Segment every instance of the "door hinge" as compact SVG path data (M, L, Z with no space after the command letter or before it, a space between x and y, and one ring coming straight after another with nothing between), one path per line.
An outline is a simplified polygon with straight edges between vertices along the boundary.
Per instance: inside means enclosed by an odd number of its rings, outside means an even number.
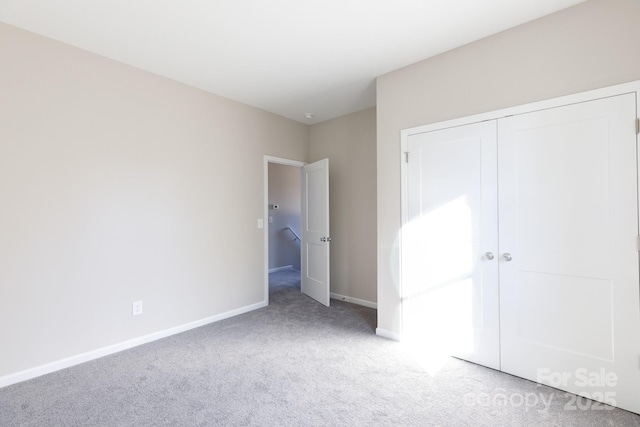
M640 134L640 118L636 118L636 134Z
M409 161L409 152L407 152L409 151L405 152L405 162L408 163Z
M637 238L637 248L640 253L640 235L638 235Z

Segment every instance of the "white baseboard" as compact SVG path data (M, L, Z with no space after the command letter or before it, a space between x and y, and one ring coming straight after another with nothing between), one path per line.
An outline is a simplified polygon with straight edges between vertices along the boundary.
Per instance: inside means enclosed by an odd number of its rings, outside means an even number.
M330 293L330 298L342 301L359 305L375 309L377 309L377 303L376 303L369 301L351 297L346 296L335 293Z
M376 335L385 338L397 341L401 341L401 335L397 333L386 330L385 329L377 328L376 331Z
M269 274L270 273L281 271L294 269L292 265L287 265L289 266L285 266L273 268L268 270Z
M266 302L259 303L233 310L189 323L129 340L116 344L73 356L60 360L4 376L0 378L0 388L38 377L44 375L112 354L193 329L212 323L262 308L267 306Z

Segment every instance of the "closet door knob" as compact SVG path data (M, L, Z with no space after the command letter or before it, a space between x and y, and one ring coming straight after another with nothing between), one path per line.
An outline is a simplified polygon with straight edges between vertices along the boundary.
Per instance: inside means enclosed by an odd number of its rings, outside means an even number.
M489 260L489 261L494 259L494 254L491 252L486 252L484 255L487 260Z
M504 253L501 257L501 259L507 262L511 261L512 259L512 255L509 253Z

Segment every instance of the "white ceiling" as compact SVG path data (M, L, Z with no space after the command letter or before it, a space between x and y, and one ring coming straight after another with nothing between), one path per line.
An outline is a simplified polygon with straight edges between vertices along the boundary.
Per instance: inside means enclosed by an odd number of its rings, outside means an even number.
M304 123L316 123L375 105L375 80L377 76L579 3L585 0L328 0L316 1L292 0L0 0L0 21L67 43L134 66ZM303 116L308 111L315 115L310 121Z

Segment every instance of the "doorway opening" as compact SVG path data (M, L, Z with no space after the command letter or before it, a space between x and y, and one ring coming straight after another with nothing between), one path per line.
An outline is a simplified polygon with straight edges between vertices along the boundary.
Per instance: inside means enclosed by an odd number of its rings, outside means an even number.
M270 275L274 277L280 277L286 281L300 283L301 241L301 169L306 163L280 158L265 156L265 163L264 167L265 195L265 271L265 302L269 304Z

